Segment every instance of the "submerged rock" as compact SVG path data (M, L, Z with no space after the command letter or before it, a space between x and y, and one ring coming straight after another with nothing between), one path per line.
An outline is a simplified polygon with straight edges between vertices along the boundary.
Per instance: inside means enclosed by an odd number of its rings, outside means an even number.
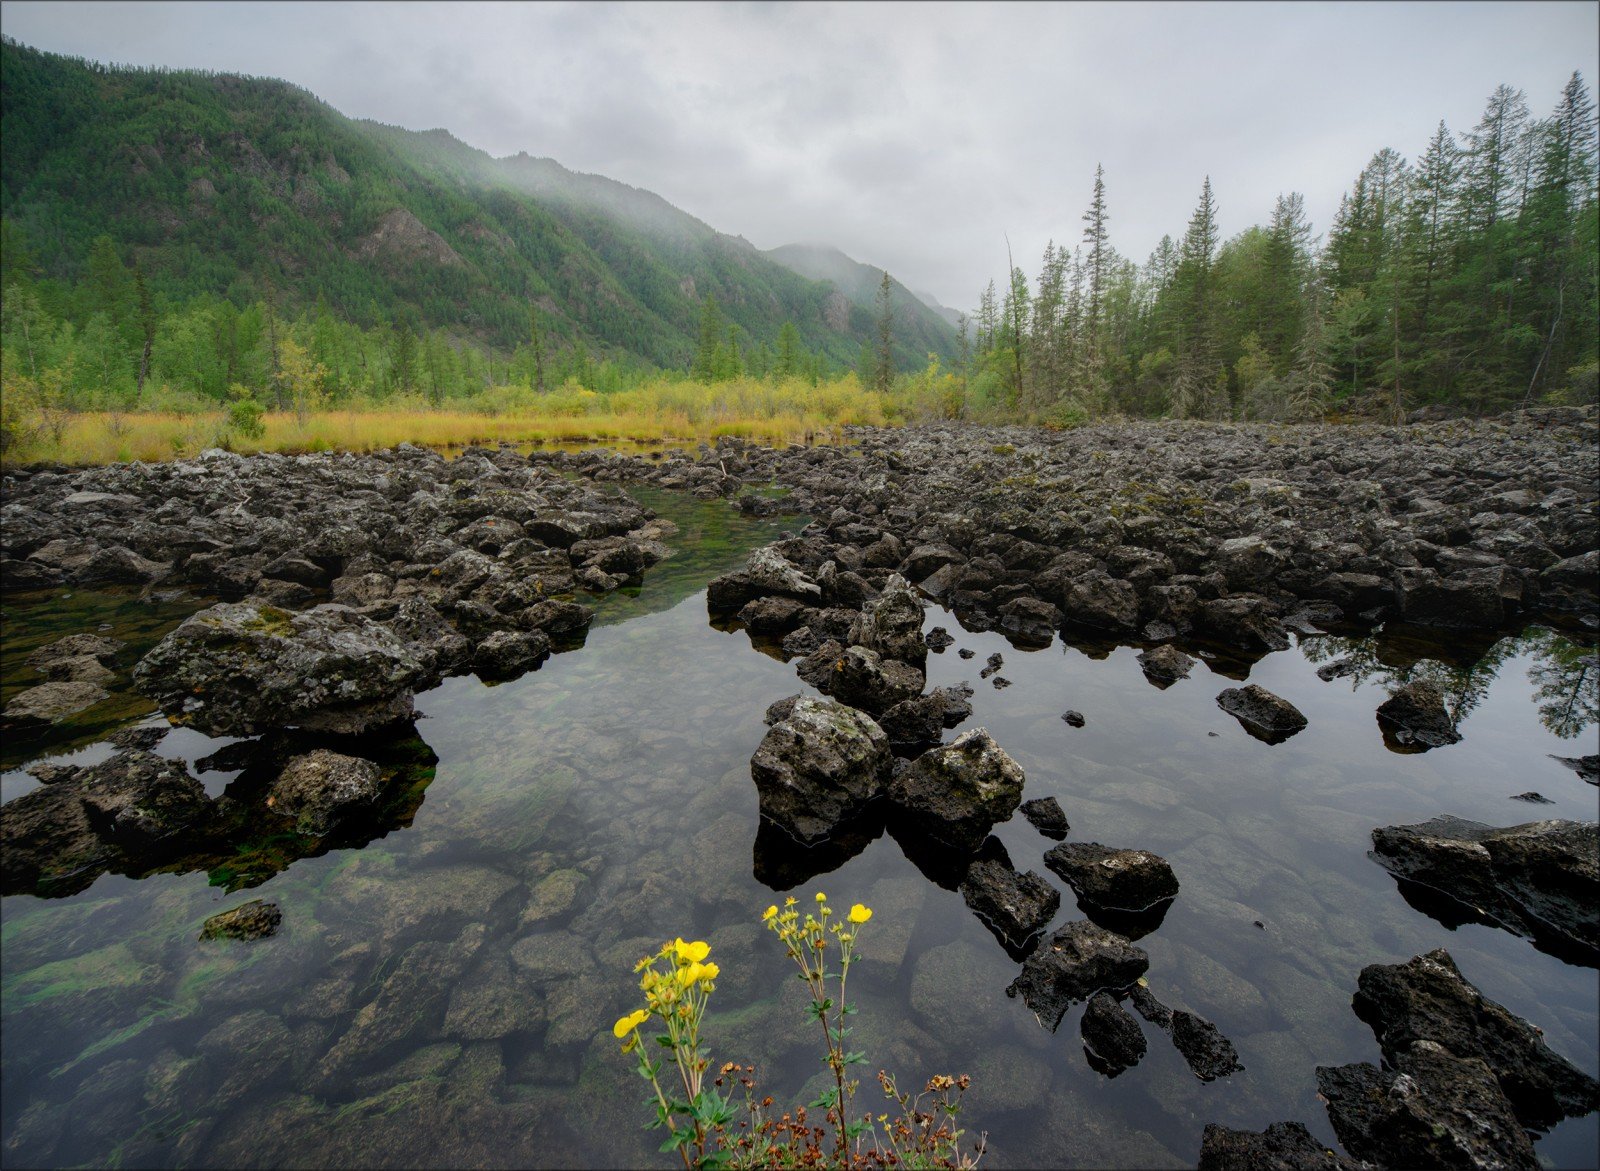
M1212 1022L1196 1014L1181 1010L1174 1010L1171 1015L1170 1030L1174 1045L1188 1064L1191 1070L1201 1081L1208 1082L1243 1069L1233 1045Z
M1405 684L1377 708L1377 716L1386 740L1403 751L1422 751L1460 741L1462 737L1455 729L1445 705L1442 692L1436 685L1424 679Z
M1010 817L1020 802L1024 781L1024 771L993 739L986 729L976 728L961 735L952 744L924 753L890 783L887 794L898 810L902 821L915 830L960 851L975 851L994 825Z
M1596 824L1559 820L1532 822L1501 829L1444 815L1416 825L1382 827L1373 831L1374 859L1396 877L1423 886L1461 906L1469 918L1484 916L1514 933L1577 951L1583 962L1600 967L1600 828Z
M251 940L272 936L282 921L282 912L276 905L260 899L255 899L205 919L198 937L201 941L222 939Z
M1336 1153L1314 1139L1303 1123L1295 1122L1280 1122L1268 1125L1261 1133L1230 1129L1214 1123L1206 1124L1196 1171L1359 1171L1369 1165Z
M1353 1156L1387 1167L1494 1168L1504 1171L1535 1171L1540 1166L1527 1135L1487 1065L1481 1059L1456 1057L1430 1041L1419 1041L1394 1057L1390 1068L1382 1070L1368 1063L1316 1069L1318 1090L1327 1103L1329 1118L1342 1144Z
M268 803L278 814L292 819L298 832L311 835L324 835L339 822L355 813L372 809L382 794L383 784L380 768L372 762L322 749L291 758L268 790Z
M1108 993L1101 991L1091 996L1080 1023L1080 1035L1091 1066L1112 1079L1139 1063L1147 1052L1147 1043L1142 1030L1135 1019Z
M1112 848L1091 842L1087 843L1065 843L1054 847L1045 854L1046 865L1070 884L1082 903L1109 910L1143 912L1175 897L1179 890L1179 883L1169 864L1160 856L1144 851Z
M1078 920L1058 930L1026 959L1021 975L1007 988L1007 995L1020 996L1045 1027L1054 1032L1069 1007L1101 990L1119 990L1135 983L1148 969L1148 954L1125 939L1086 920Z
M134 682L174 722L191 725L211 735L249 735L290 724L330 732L355 733L411 715L413 689L428 676L423 663L392 631L348 607L328 603L297 614L250 601L215 605L190 617L156 646L134 669Z
M1217 698L1218 707L1236 718L1246 731L1256 738L1270 744L1281 743L1305 728L1308 722L1305 716L1289 702L1257 685L1251 684L1243 688L1224 689Z
M1393 1062L1419 1041L1434 1042L1458 1057L1482 1059L1491 1070L1523 1125L1545 1129L1565 1118L1582 1116L1600 1108L1600 1084L1550 1049L1534 1027L1488 998L1464 978L1447 951L1437 949L1399 965L1369 965L1361 971L1353 1004L1357 1015L1371 1026L1386 1059Z
M751 773L759 794L761 815L807 845L828 838L840 824L874 800L889 774L891 758L887 736L869 717L833 700L799 697L771 727L751 759Z

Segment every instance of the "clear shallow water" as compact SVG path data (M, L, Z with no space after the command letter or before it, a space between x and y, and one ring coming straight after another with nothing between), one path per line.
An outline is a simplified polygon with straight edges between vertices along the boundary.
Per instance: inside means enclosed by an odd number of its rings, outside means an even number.
M1144 681L1132 649L1016 651L997 633L968 633L936 607L928 615L977 656L929 655L930 684L973 683L975 716L1027 770L1026 797L1058 796L1077 840L1154 850L1172 862L1183 888L1160 928L1142 939L1156 996L1210 1018L1235 1042L1245 1071L1202 1085L1154 1027L1145 1061L1113 1081L1089 1070L1078 1037L1079 1007L1051 1035L1005 989L1019 969L955 893L931 883L886 835L816 878L805 870L839 859L799 854L761 835L748 767L769 702L805 689L789 667L707 621L702 586L782 527L663 493L639 494L682 526L677 557L651 570L637 595L605 598L583 649L495 688L462 677L418 698L418 731L438 763L410 823L363 847L297 860L255 889L226 895L200 874L103 878L71 899L3 901L3 1140L6 1164L666 1166L642 1124L641 1089L608 1026L636 1003L632 961L674 934L708 939L723 970L707 1027L713 1060L753 1061L779 1101L815 1097L821 1064L785 962L757 919L778 884L876 908L852 982L859 1047L908 1083L940 1071L973 1075L966 1125L990 1132L990 1166L1192 1166L1206 1121L1251 1128L1295 1118L1332 1144L1313 1067L1379 1058L1376 1043L1348 1006L1360 968L1445 945L1481 991L1538 1024L1555 1050L1596 1074L1596 976L1489 926L1447 928L1407 904L1388 875L1366 857L1372 827L1449 813L1503 825L1545 817L1594 818L1596 790L1547 756L1595 751L1593 724L1564 739L1540 722L1558 642L1540 631L1493 646L1493 671L1456 664L1457 695L1474 699L1459 745L1404 757L1385 749L1374 716L1384 679L1320 681L1316 662L1353 649L1389 671L1446 669L1395 638L1346 647L1315 639L1253 665L1248 677L1300 706L1311 726L1277 747L1253 740L1213 702L1235 680L1204 667L1164 692ZM198 944L201 920L251 897L269 897L285 912L278 936L251 944ZM1593 1166L1600 1157L1594 1116L1565 1123L1537 1146L1554 1166ZM1041 870L1046 841L1019 817L996 830L1017 868ZM158 751L194 760L216 743L174 732ZM998 650L1012 687L996 691L977 671ZM1532 788L1555 802L1537 807L1507 799ZM1068 890L1056 925L1080 915ZM1059 719L1069 707L1085 714L1081 730ZM32 783L8 772L7 798ZM10 644L32 612L8 622ZM859 1101L877 1105L869 1078Z

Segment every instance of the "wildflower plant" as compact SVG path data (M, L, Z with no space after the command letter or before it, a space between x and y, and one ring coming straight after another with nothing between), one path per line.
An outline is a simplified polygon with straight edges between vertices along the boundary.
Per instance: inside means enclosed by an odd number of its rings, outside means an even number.
M832 1085L814 1103L773 1115L773 1099L756 1091L753 1066L726 1063L707 1084L710 1058L700 1039L707 1003L719 972L706 943L675 939L634 966L647 1005L618 1019L612 1030L624 1053L636 1053L638 1074L651 1084L654 1118L648 1125L670 1132L660 1150L677 1152L686 1168L847 1167L975 1167L985 1149L982 1137L970 1153L961 1151L962 1130L955 1123L969 1078L937 1075L916 1096L899 1090L892 1076L880 1070L878 1082L897 1113L851 1115L857 1084L847 1070L866 1061L865 1054L846 1047L852 1031L845 1021L857 1011L844 997L859 934L874 912L859 902L840 918L820 891L803 916L794 897L767 909L762 920L781 942L812 996L807 1012L822 1028ZM735 1080L744 1089L746 1118L731 1130L736 1114L722 1088ZM647 1040L644 1030L653 1021L660 1030ZM811 1110L822 1110L821 1125L813 1124Z

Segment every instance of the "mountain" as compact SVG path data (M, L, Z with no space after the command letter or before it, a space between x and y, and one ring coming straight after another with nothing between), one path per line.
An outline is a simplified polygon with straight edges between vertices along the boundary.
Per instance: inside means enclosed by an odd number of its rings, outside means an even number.
M832 284L848 301L851 307L852 321L864 313L864 324L869 328L876 319L878 294L884 271L857 261L835 247L817 244L791 244L768 250L765 254L803 277ZM905 364L900 348L908 341L920 348L920 357L934 351L945 358L953 357L955 347L954 321L946 321L922 299L891 276L891 305L896 332L897 356Z
M943 304L931 293L913 290L912 294L935 313L939 317L952 327L959 329L962 316L961 311L949 307Z
M83 279L92 241L107 234L125 258L138 260L157 296L170 301L205 295L249 302L268 291L291 308L319 304L362 326L400 320L506 351L527 338L529 303L541 307L541 328L557 340L666 367L686 367L694 350L705 295L745 334L741 344L772 343L784 322L793 320L807 348L850 366L874 336L872 316L827 283L802 275L738 238L717 231L652 193L525 154L497 159L440 130L418 132L346 117L307 91L282 81L203 72L109 67L35 50L7 39L0 46L0 104L5 126L0 159L0 205L8 246L27 254L38 276L63 286ZM920 365L929 349L952 353L955 343L908 319L897 325L895 351L901 365Z

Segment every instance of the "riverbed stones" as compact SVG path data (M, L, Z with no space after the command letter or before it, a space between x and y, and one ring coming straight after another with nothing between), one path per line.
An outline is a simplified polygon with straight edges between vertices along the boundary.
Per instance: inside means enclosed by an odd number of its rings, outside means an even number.
M226 939L248 941L267 937L275 933L282 920L282 911L275 905L259 898L207 918L203 924L198 938L203 941Z
M1316 1140L1301 1122L1279 1122L1268 1125L1261 1133L1231 1129L1215 1123L1207 1124L1203 1132L1197 1171L1359 1171L1367 1165L1335 1152Z
M1122 937L1083 919L1064 925L1028 957L1021 973L1007 989L1008 995L1021 997L1043 1026L1054 1032L1068 1008L1102 989L1116 991L1134 984L1148 969L1148 954Z
M1397 878L1422 885L1462 906L1468 917L1485 916L1513 933L1575 949L1593 962L1600 959L1600 828L1595 823L1564 820L1537 821L1503 828L1443 815L1424 823L1376 828L1372 835L1375 860Z
M812 844L826 839L841 822L861 810L878 795L888 777L892 759L887 736L868 716L834 700L801 697L772 725L751 759L751 773L759 794L761 815L802 843Z
M1455 728L1445 704L1443 694L1438 685L1426 680L1415 680L1402 686L1377 708L1377 718L1387 740L1391 740L1403 750L1422 751L1458 742L1462 739Z
M1084 904L1108 910L1143 912L1175 897L1179 890L1179 883L1169 864L1158 855L1140 850L1110 848L1094 842L1060 844L1045 854L1046 865L1069 883Z
M1025 778L1022 769L994 740L985 728L975 728L961 735L951 744L925 752L889 784L887 791L900 819L913 831L959 851L975 851L994 825L1010 817L1019 805Z
M1217 696L1217 706L1234 717L1252 736L1269 744L1281 743L1304 729L1308 723L1306 717L1288 701L1255 684L1249 684L1242 688L1227 688Z
M297 832L314 836L324 835L345 819L369 810L378 802L384 787L381 769L371 761L320 748L288 760L268 790L267 801L275 813L293 820Z
M328 603L298 614L248 601L215 605L190 617L161 641L134 669L135 686L156 701L168 718L213 735L248 735L289 725L330 732L357 733L410 715L413 690L428 677L422 662L394 632L348 607Z
M1464 978L1448 951L1437 949L1399 965L1372 964L1361 971L1352 1007L1372 1028L1386 1059L1394 1062L1418 1041L1434 1042L1458 1057L1480 1058L1488 1065L1523 1124L1544 1129L1567 1117L1580 1117L1600 1108L1600 1084L1550 1049L1537 1029L1488 998Z
M1316 1068L1317 1085L1339 1140L1354 1157L1389 1167L1498 1168L1508 1171L1535 1171L1540 1166L1528 1137L1488 1066L1479 1058L1459 1058L1433 1042L1423 1040L1396 1054L1385 1070L1367 1063Z

